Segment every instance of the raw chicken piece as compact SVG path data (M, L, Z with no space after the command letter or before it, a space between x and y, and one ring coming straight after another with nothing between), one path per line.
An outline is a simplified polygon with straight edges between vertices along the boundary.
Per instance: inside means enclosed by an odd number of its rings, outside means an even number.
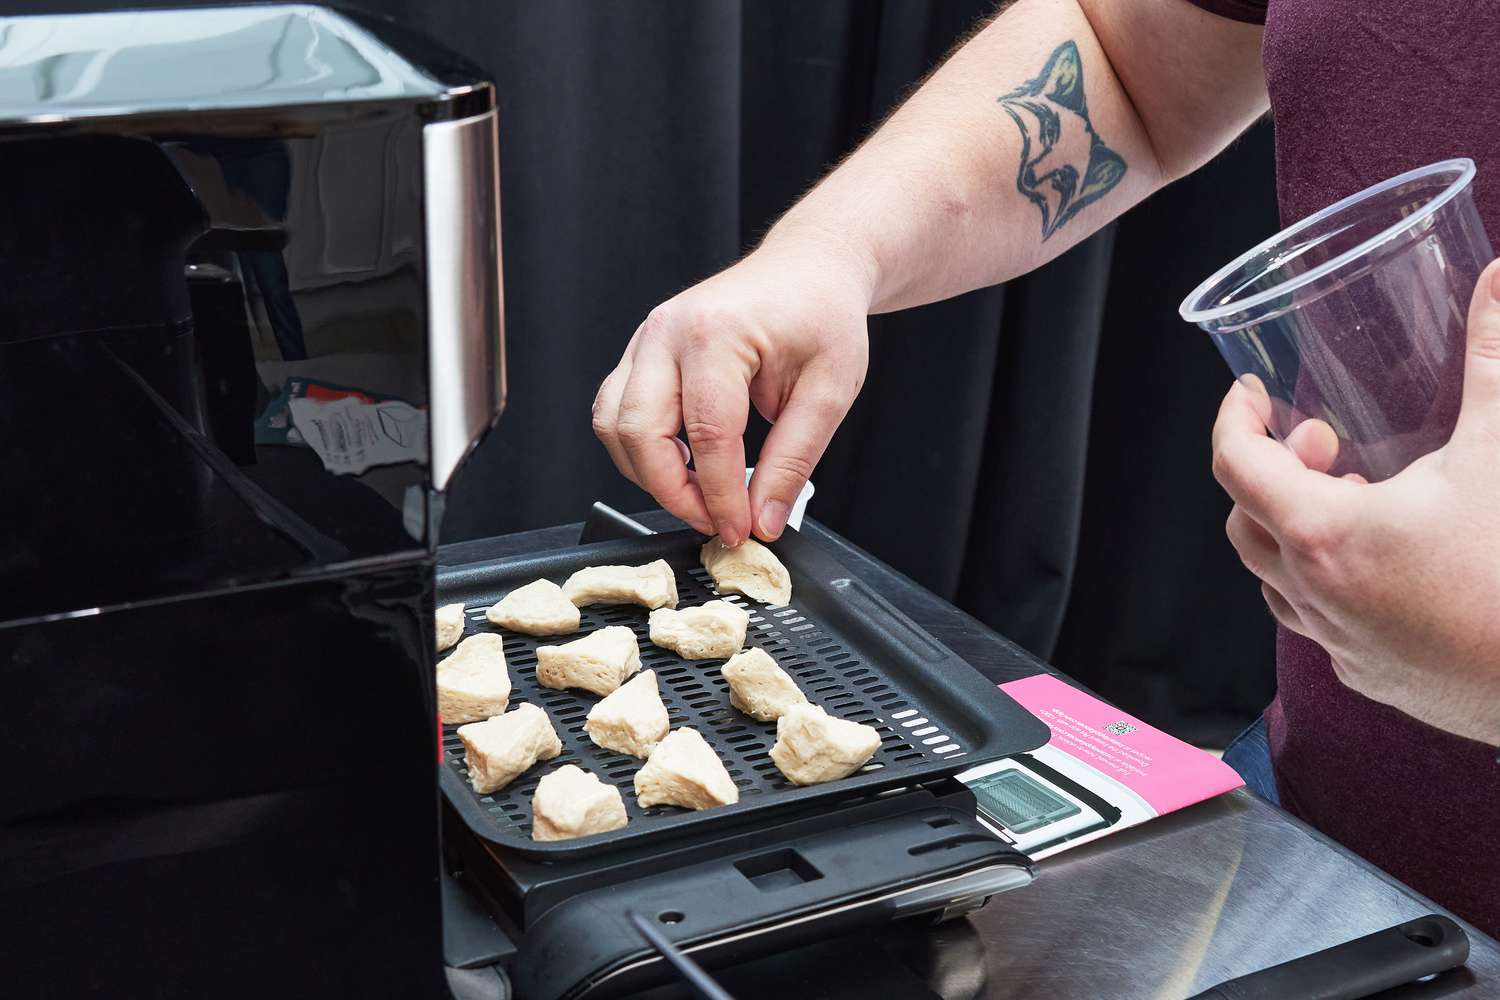
M587 567L572 574L563 585L564 592L570 601L580 607L595 604L637 604L647 608L676 607L678 598L674 572L664 560L657 560L644 566L609 566Z
M560 587L548 580L540 579L510 592L505 598L488 609L485 616L492 623L514 631L535 636L546 636L568 634L578 631L581 619L578 607L569 600Z
M568 643L538 647L536 676L539 683L550 688L579 688L603 696L611 694L630 676L640 670L640 655L636 634L627 626L610 626Z
M462 637L465 627L464 613L465 605L461 603L444 605L436 610L436 651L441 652L453 646Z
M555 841L615 830L625 826L628 821L621 793L617 787L603 783L597 776L572 764L566 764L541 779L532 799L533 815L532 839L536 841Z
M730 685L730 705L753 718L763 722L775 721L792 705L807 703L807 699L795 682L764 649L752 648L736 655L723 665L721 672Z
M657 745L669 733L669 716L660 696L657 678L653 670L644 670L597 703L588 713L584 728L593 742L602 748L646 759Z
M785 567L767 547L751 538L732 548L726 547L716 535L701 547L700 556L703 565L714 580L716 588L722 593L739 593L769 605L782 606L790 603L792 591L790 576Z
M531 704L520 704L512 711L483 721L462 726L456 731L465 748L465 761L473 788L477 793L486 794L503 788L539 761L553 759L561 754L561 743L549 718L541 708Z
M652 611L649 616L650 638L655 645L670 649L686 659L714 659L730 657L743 648L750 615L747 611L727 601L711 600L698 607L676 610L665 608Z
M494 633L480 633L463 640L453 652L436 666L439 714L446 725L475 722L502 714L506 709L512 688L504 653L502 637Z
M778 738L769 755L786 778L797 785L812 785L846 777L862 767L873 755L880 745L880 734L872 727L829 716L823 708L809 704L791 706L782 713L777 726Z
M738 789L715 752L694 728L684 727L673 731L657 745L646 763L635 775L634 785L638 801L643 808L663 804L696 810L735 803L739 799Z

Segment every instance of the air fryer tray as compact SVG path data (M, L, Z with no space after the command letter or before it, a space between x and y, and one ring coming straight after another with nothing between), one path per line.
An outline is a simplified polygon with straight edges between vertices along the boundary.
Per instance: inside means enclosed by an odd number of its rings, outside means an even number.
M681 609L718 597L699 561L700 535L684 531L616 540L443 570L438 585L438 604L465 602L466 633L501 632L513 684L511 704L534 703L546 710L562 740L562 756L535 767L502 791L478 796L470 786L456 726L444 726L441 786L451 803L477 836L535 858L577 857L691 827L693 831L744 821L749 814L837 799L936 778L1040 746L1048 737L1047 727L856 578L815 543L791 531L771 547L791 572L792 605L772 609L740 595L723 595L752 612L746 644L767 650L812 700L836 716L875 726L884 740L869 765L847 779L803 788L785 781L768 755L776 737L774 723L758 723L730 706L720 660L688 661L649 642L646 610L636 606L584 607L579 634L537 639L490 625L483 612L507 593L542 576L560 584L570 573L590 565L639 564L664 558L675 571ZM741 792L738 804L695 812L662 806L642 809L635 800L632 780L642 761L594 746L583 729L586 713L599 700L585 693L542 688L535 680L536 646L564 642L608 625L628 625L638 634L643 669L655 669L672 727L694 726L721 757ZM540 843L531 840L531 798L542 775L570 762L621 788L630 822L623 829L573 840Z

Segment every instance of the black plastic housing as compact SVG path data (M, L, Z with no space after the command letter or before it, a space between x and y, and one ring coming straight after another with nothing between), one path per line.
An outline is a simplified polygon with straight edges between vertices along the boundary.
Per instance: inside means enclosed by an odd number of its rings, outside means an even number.
M6 995L61 997L446 996L440 925L432 602L437 513L430 447L360 470L326 464L276 406L307 386L428 410L445 393L428 384L433 343L427 225L428 128L493 108L493 87L458 59L374 19L344 17L313 6L254 6L4 19L0 32L9 100L0 110L0 692L0 913L0 969Z

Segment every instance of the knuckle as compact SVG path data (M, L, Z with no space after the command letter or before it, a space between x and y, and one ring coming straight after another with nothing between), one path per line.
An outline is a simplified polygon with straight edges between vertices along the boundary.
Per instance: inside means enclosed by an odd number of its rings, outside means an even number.
M1282 526L1283 543L1291 550L1308 561L1317 562L1325 558L1335 543L1334 534L1331 523L1314 512L1304 511L1290 516Z
M1225 533L1243 566L1255 576L1261 577L1260 564L1251 555L1251 548L1247 543L1247 533L1244 514L1237 505L1232 510L1225 523Z
M1263 600L1274 619L1280 624L1285 626L1289 624L1288 617L1285 613L1285 606L1280 594L1268 583L1262 581L1260 589L1262 594Z
M809 404L813 412L820 422L827 423L836 423L841 420L847 412L850 403L835 392L818 392L811 400ZM857 394L859 387L855 384L853 393Z
M719 509L729 505L734 494L732 490L724 486L700 480L700 490L705 502L710 508Z
M647 315L640 325L640 334L643 339L652 338L658 338L668 333L676 324L677 310L670 302L664 302L653 308Z
M685 430L694 450L711 450L731 442L734 436L721 422L703 418L695 418L685 422Z
M1472 324L1468 334L1468 349L1470 354L1481 359L1500 361L1500 315L1488 310Z
M814 463L799 455L764 456L762 463L770 466L770 471L800 487L800 483L810 478L814 469Z
M1211 463L1212 474L1217 482L1222 486L1227 487L1229 479L1232 473L1232 461L1223 447L1216 445L1213 449Z
M619 440L629 446L635 446L645 442L652 436L649 428L644 424L636 420L623 416L613 425L613 432Z
M595 436L602 441L608 442L616 439L616 428L612 418L606 418L596 410L591 421L592 430Z
M713 350L718 344L719 338L714 325L710 322L704 319L700 315L687 327L683 336L684 346L687 352L695 354L703 353Z
M613 385L618 376L618 368L604 378L599 385L591 404L591 413L597 417L606 407L607 400L613 395Z

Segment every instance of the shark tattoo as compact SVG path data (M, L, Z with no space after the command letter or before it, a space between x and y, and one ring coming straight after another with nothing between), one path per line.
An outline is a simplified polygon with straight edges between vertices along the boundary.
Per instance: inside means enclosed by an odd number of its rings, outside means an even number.
M1125 160L1102 141L1089 120L1083 85L1081 59L1076 45L1071 39L1058 46L1049 57L1040 75L999 98L1000 105L1021 130L1022 148L1016 188L1041 210L1043 239L1047 239L1085 207L1099 199L1115 187L1127 171Z

